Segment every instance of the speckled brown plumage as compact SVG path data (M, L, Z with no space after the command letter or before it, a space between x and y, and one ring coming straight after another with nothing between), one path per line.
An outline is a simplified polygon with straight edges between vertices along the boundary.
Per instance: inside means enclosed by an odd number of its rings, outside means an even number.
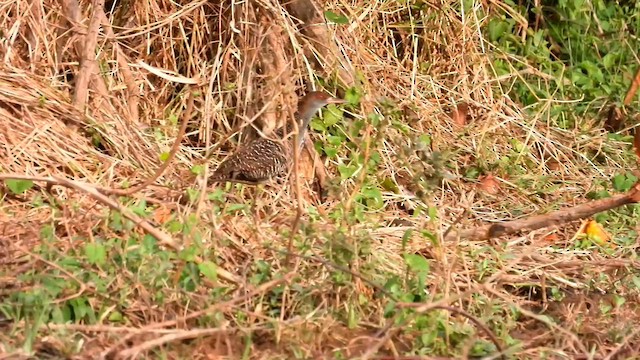
M263 182L274 176L280 175L286 171L290 165L290 158L286 155L292 152L291 140L276 141L265 138L259 138L239 150L222 163L214 173L211 178L212 181L228 181L237 180L245 182L256 183Z
M287 126L277 129L272 136L274 140L267 138L259 138L242 147L222 163L210 177L209 182L217 182L232 181L250 183L261 183L271 178L285 174L292 165L293 161L294 136L283 138L293 131L293 124ZM298 146L302 144L307 127L314 113L320 108L330 103L344 103L341 99L334 98L322 92L311 92L302 99L298 106L298 111L295 116L299 123L300 132Z

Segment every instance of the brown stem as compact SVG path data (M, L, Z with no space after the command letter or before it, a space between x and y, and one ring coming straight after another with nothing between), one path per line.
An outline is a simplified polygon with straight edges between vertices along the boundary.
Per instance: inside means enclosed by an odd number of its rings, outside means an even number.
M637 91L640 86L640 68L639 68L636 73L628 91L624 99L623 104L627 107L631 102Z
M309 42L321 60L325 64L321 64L316 57L311 54L306 58L310 59L319 71L326 71L326 69L337 69L340 81L347 86L351 86L355 84L355 79L346 59L332 38L325 23L322 15L312 0L292 0L285 3L286 7L289 12L303 23L303 27L299 30L310 40Z
M610 210L621 206L640 202L640 183L637 183L629 192L604 199L589 202L569 208L556 211L548 214L531 216L532 217L517 220L509 221L497 224L485 225L480 227L458 231L454 230L449 233L444 239L446 241L451 241L462 238L476 241L485 240L502 236L515 234L524 231L530 231L551 226L558 226L576 220L588 217L600 212Z
M95 52L100 25L100 13L104 5L104 0L93 0L92 5L93 13L85 39L84 46L81 53L80 65L81 65L77 79L73 98L74 106L83 112L88 96L89 83L96 70L97 66L95 59Z

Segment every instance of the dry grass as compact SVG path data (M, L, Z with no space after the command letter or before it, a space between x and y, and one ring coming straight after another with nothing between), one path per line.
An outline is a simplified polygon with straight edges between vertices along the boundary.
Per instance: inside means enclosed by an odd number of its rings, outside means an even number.
M0 55L0 167L3 173L67 177L103 188L121 189L150 177L175 140L188 91L197 91L196 110L176 158L154 185L118 202L132 209L145 199L151 208L148 218L187 248L243 280L239 283L188 280L197 270L188 254L155 248L144 250L149 240L90 195L64 188L35 188L20 196L5 192L0 213L2 256L0 271L5 316L19 319L1 324L0 353L24 359L31 350L71 358L241 358L321 358L415 354L461 357L473 354L479 344L493 354L488 335L462 315L441 310L389 312L390 306L400 309L406 301L436 302L465 311L485 325L513 358L597 358L639 351L632 329L638 326L637 291L627 286L638 268L635 243L609 251L575 249L572 239L577 223L558 230L557 242L550 245L543 230L495 244L430 242L424 231L441 236L466 209L459 226L508 219L581 202L597 181L626 167L624 144L607 143L604 133L594 128L562 131L548 123L543 114L531 117L505 95L504 81L491 73L492 60L500 55L478 33L483 21L475 11L461 16L456 2L448 1L410 13L402 2L317 2L322 9L345 13L351 24L310 29L293 17L291 7L274 0L237 2L193 1L170 2L154 0L107 2L109 26L88 1L9 1L2 3ZM257 216L246 210L227 211L236 204L248 204L254 191L233 186L204 192L192 202L179 202L171 196L203 186L203 177L192 174L193 166L213 167L258 129L268 132L294 108L298 94L321 82L329 92L357 85L364 97L337 126L349 135L336 156L323 161L331 178L340 179L339 167L380 156L374 169L361 168L350 179L331 181L329 200L322 202L310 188L304 192L302 223L291 264L284 262L290 229L296 215L297 197L290 187L267 186L258 196ZM463 176L470 166L495 164L508 155L526 165L526 172L497 169L500 194L487 194ZM431 262L419 289L407 274L404 253L419 253ZM381 208L361 206L357 197L386 180L400 191L383 190ZM87 243L106 244L108 262L99 265L89 263L83 249ZM463 102L469 105L469 123L463 129L450 121L449 110ZM141 62L196 82L188 86L151 73ZM91 41L96 42L96 61L79 62ZM608 146L603 165L595 165L585 154L597 152ZM514 156L511 141L515 139L535 150ZM404 210L408 206L431 208L437 219ZM43 323L66 312L73 312L71 323ZM421 134L431 135L429 149L416 145ZM446 167L431 164L434 152L443 154ZM408 26L413 15L429 26L415 28ZM380 127L367 120L371 114L383 115ZM326 42L313 41L298 29L318 35ZM316 133L313 139L327 144L328 133ZM102 22L100 33L92 33L90 22ZM535 190L552 187L556 188L538 197ZM359 132L351 132L357 122L364 124ZM596 289L608 295L591 296Z

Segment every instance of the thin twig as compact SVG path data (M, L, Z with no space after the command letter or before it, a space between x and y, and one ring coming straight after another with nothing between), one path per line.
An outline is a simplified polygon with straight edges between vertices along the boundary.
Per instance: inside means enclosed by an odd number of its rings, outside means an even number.
M463 218L468 212L468 208L465 208L463 212L458 216L456 218L450 225L444 233L442 237L442 238L446 239L447 237L456 225L460 223Z
M388 342L397 330L397 328L394 329L395 321L389 321L387 325L380 333L385 335L381 338L363 354L360 358L363 360L367 360L371 358L379 349L383 345Z
M299 142L299 125L293 114L290 114L292 120L294 124L294 130L295 130L293 142L293 169L292 173L294 177L294 182L296 197L296 215L294 219L289 237L287 248L288 251L285 257L285 263L289 263L289 256L292 252L295 235L297 234L303 213L302 206L302 198L299 174L299 161L301 150L297 145Z
M210 329L205 329L183 330L177 333L167 334L157 338L144 342L133 347L119 352L115 358L134 358L140 353L173 341L190 339L222 333L235 332L236 330L232 328L208 328Z

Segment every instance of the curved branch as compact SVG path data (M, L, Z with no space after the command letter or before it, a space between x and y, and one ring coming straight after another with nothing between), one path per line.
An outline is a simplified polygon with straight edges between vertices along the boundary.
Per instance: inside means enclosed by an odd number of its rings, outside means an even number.
M609 210L626 205L640 202L640 181L631 190L624 194L613 196L609 198L592 201L572 207L556 211L548 214L531 216L527 218L482 226L470 229L462 230L452 230L444 237L444 241L452 241L458 239L467 239L476 241L487 240L506 235L512 235L524 231L531 231L542 228L552 226L558 226L576 220L588 217L600 212Z

